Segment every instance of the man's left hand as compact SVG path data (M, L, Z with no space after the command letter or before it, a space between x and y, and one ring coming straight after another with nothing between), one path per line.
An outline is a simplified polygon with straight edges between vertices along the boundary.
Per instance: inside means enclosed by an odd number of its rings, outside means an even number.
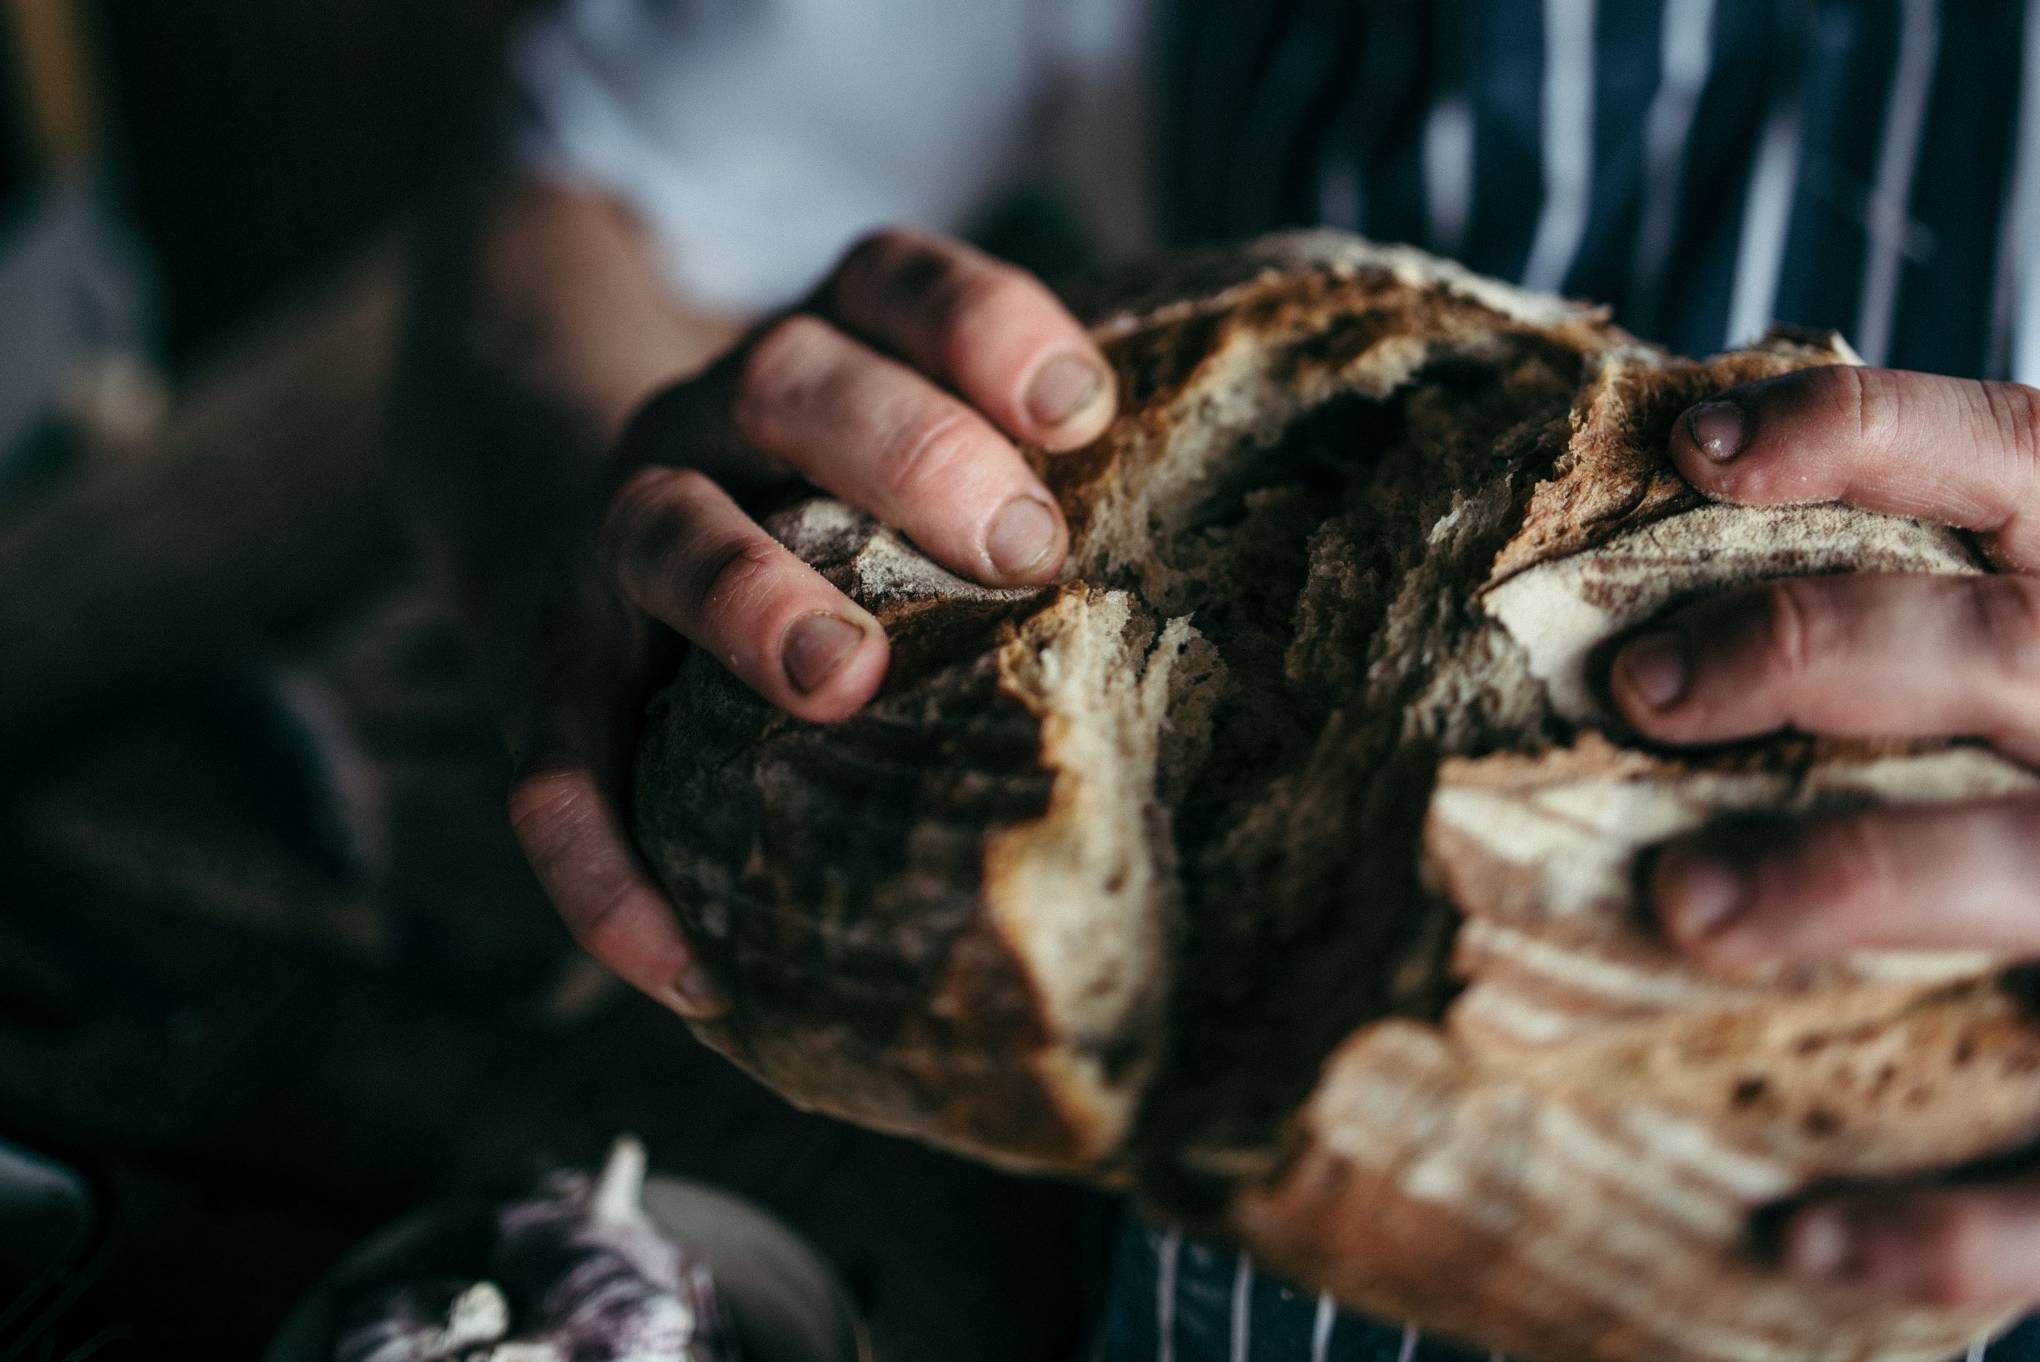
M1831 501L1939 521L1968 530L1999 572L1970 577L1875 574L1794 578L1735 592L1677 613L1626 646L1614 662L1610 687L1625 716L1646 736L1671 744L1712 744L1786 728L1836 736L1960 737L1986 740L2020 762L2040 763L2040 390L1846 366L1805 370L1733 390L1692 408L1678 423L1670 451L1683 474L1705 493L1730 501L1766 505ZM2040 960L2040 795L1803 818L1762 839L1701 835L1663 848L1650 875L1655 908L1669 937L1694 955L1723 962L1806 959L1864 948L1986 948ZM2028 1306L2040 1301L2040 1175L1987 1185L1927 1185L1818 1202L1798 1211L1784 1229L1788 1268L1934 1304Z

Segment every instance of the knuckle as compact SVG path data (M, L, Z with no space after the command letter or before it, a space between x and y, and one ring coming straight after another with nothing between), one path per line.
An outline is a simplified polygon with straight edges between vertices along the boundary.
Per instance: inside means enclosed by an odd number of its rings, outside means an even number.
M713 621L769 574L778 554L777 546L757 535L740 534L716 543L704 545L682 575L681 602L686 618L702 625Z
M1853 364L1833 365L1812 371L1817 377L1811 380L1820 399L1829 406L1838 429L1849 432L1860 448L1881 450L1894 444L1901 430L1902 408L1898 387L1886 371Z
M619 962L626 956L629 919L626 910L632 896L632 888L626 884L604 884L597 894L560 907L560 915L576 943L584 952L604 962Z
M784 550L749 522L703 514L707 502L723 495L711 477L692 469L662 469L632 476L613 499L601 536L600 554L625 599L690 635L713 625L770 574Z
M823 369L832 334L827 323L810 314L795 312L771 322L750 342L738 370L731 418L740 434L755 443L771 448L785 408L801 403Z
M1007 266L989 265L954 272L945 290L931 306L939 324L943 366L950 372L962 372L982 354L985 338L1015 324L1037 302L1035 289L1025 276Z
M2006 681L2013 683L2037 705L2040 700L2040 656L2040 579L2022 576L1982 576L1965 582L1983 649Z
M907 423L881 452L876 471L885 494L897 506L907 506L923 499L966 464L978 450L973 417L959 408Z
M538 770L513 782L507 801L511 827L529 863L573 939L585 951L604 961L614 959L627 933L627 907L634 888L627 878L604 873L590 844L600 836L600 798L586 772L567 769Z
M698 471L648 467L632 472L612 497L598 536L598 556L626 590L663 572L688 541L695 517L689 511L714 485Z
M646 465L633 471L614 489L603 514L597 537L600 559L614 567L634 565L648 526L668 519L663 498L671 476L668 469Z
M2040 463L2040 390L2023 384L2007 382L1985 382L1977 385L1982 426L1979 436L1983 447L2015 462L2022 471L2030 471Z
M1789 578L1767 583L1762 589L1765 625L1763 658L1766 669L1779 676L1790 677L1804 676L1831 642L1836 629L1836 606L1816 579Z
M1853 917L1881 920L1889 917L1901 898L1900 871L1883 824L1870 814L1841 815L1816 826L1813 835L1801 846L1802 870L1797 888L1807 903L1831 903Z
M875 234L858 245L846 259L839 287L882 312L923 314L943 307L959 286L958 280L972 272L956 251L924 235L893 229Z
M911 319L918 331L931 338L934 351L928 358L950 373L976 358L986 332L1011 321L1039 302L1039 286L1017 268L923 235L893 231L876 234L855 247L839 272L838 289L897 320Z
M588 793L573 771L541 768L518 778L511 785L507 799L508 818L514 835L528 858L543 877L572 840Z
M668 489L678 475L677 471L662 465L644 465L631 470L616 486L611 496L606 515L609 524L631 523L644 518L660 506Z
M856 240L840 259L831 276L837 289L856 289L883 286L883 282L896 274L901 262L926 253L927 239L913 230L897 226L884 226L871 231Z

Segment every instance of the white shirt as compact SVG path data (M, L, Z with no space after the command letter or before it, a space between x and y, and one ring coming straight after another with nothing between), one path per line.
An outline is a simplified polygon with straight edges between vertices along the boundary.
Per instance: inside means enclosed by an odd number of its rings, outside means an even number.
M1479 272L1605 301L1651 337L1693 354L1747 341L1773 318L1848 334L1872 363L2040 382L2040 3L1981 5L1933 0L1879 6L1782 0L1489 0L1466 6L1347 0L1183 4L1166 55L1147 33L1159 0L561 0L516 46L513 148L536 172L606 190L633 206L654 234L672 285L702 303L748 312L796 299L861 232L891 221L959 231L1017 188L1053 188L1106 260L1149 244L1148 192L1155 189L1172 240L1215 240L1300 222L1324 222L1454 255ZM1153 184L1146 154L1150 66L1168 68L1166 184Z
M528 169L560 182L606 191L631 207L655 237L669 281L692 301L747 312L788 302L813 285L852 239L891 222L956 232L1020 186L1056 182L1103 255L1123 254L1147 242L1144 122L1146 4L1141 0L567 0L524 29L512 50L511 150Z

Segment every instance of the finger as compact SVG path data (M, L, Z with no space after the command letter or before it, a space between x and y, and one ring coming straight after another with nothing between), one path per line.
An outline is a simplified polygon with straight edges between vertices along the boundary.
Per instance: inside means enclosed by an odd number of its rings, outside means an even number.
M687 1017L702 1018L719 1014L726 1006L678 926L665 897L646 874L626 838L616 810L597 779L571 707L555 706L536 721L533 740L509 793L509 818L517 839L540 882L578 944L635 987Z
M2035 886L2040 884L2040 798L2023 796L1963 803L1856 811L1760 825L1724 825L1663 848L1649 870L1652 903L1669 937L1690 952L1725 962L1822 959L1853 949L1937 948L1995 950L2023 957L2040 956L2040 913L2035 913Z
M822 292L823 307L842 327L948 386L1013 436L1051 450L1070 450L1098 438L1114 415L1115 393L1111 370L1085 332L1058 299L1034 277L953 239L890 229L870 236L848 253Z
M1884 1296L1941 1308L2029 1307L2040 1295L2040 1181L2023 1179L1989 1186L1933 1188L1841 1198L1805 1207L1788 1222L1784 1234L1785 1262L1790 1269L1808 1278L1859 1285Z
M2023 760L2040 760L2040 578L1996 576L1862 575L1784 579L1714 598L1675 614L1620 650L1610 671L1610 692L1624 716L1643 733L1667 743L1718 742L1789 728L1842 736L1964 736L1988 738Z
M966 575L992 583L1041 584L1053 579L1067 547L1067 529L1054 499L1012 445L972 410L903 364L883 356L812 316L796 313L767 330L753 345L734 408L737 427L751 445L909 534L930 555Z
M646 466L630 477L613 500L602 534L602 551L625 598L713 655L772 704L807 720L830 721L846 717L869 700L883 678L889 654L884 633L874 618L762 530L714 483L696 470Z
M2040 527L2028 510L2040 494L2040 391L2018 384L1978 382L1909 372L1840 365L1802 370L1731 390L1690 409L1675 426L1670 452L1682 473L1701 490L1731 500L1762 505L1842 500L1869 509L1939 521L1974 531L1993 558L2006 566L2040 567Z

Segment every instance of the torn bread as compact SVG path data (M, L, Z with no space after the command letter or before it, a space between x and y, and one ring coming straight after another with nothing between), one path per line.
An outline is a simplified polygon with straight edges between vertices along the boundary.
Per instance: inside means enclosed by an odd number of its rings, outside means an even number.
M636 831L733 1006L702 1034L796 1102L1008 1164L1133 1186L1156 1212L1241 1241L1266 1263L1349 1303L1528 1359L1928 1359L1955 1351L1995 1321L1789 1283L1751 1243L1761 1213L1820 1183L1903 1176L2013 1149L2040 1136L2040 1032L1992 958L1964 953L1859 955L1813 969L1712 973L1674 956L1647 928L1634 893L1637 858L1658 840L1718 818L2029 791L2033 775L1981 747L1764 741L1694 759L1643 751L1605 708L1598 680L1609 643L1666 609L1737 583L1844 569L1976 572L1969 546L1945 528L1833 506L1754 510L1706 503L1662 455L1675 416L1704 394L1789 368L1851 359L1832 338L1786 335L1701 363L1645 347L1591 309L1491 282L1413 252L1312 232L1181 259L1118 284L1119 307L1096 323L1122 387L1121 418L1089 449L1037 460L1073 527L1068 581L1045 593L976 588L838 502L806 502L772 529L888 625L896 657L881 698L845 724L817 728L774 714L699 654L656 702L638 764Z

